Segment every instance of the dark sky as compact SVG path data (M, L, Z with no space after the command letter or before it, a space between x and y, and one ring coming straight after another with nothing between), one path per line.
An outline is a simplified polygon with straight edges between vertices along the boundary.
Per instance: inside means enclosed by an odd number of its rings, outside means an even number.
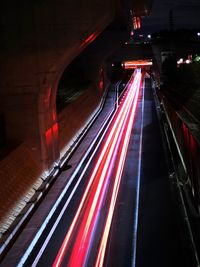
M200 0L154 0L153 6L149 17L143 19L142 21L143 29L147 31L156 31L156 30L169 28L169 10L171 9L173 10L174 20L175 29L180 28L200 28Z

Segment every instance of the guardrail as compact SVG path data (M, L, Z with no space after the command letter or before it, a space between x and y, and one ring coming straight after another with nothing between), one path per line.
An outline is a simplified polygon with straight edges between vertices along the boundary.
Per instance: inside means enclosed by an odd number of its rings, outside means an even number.
M159 98L161 104L167 116L178 151L181 158L182 164L186 175L183 174L179 182L183 184L182 185L190 188L190 192L189 196L187 195L189 203L190 211L195 212L195 216L200 216L200 141L194 133L190 126L191 125L184 120L182 115L172 107L172 105L164 94L158 90L157 94ZM189 111L186 117L190 116L192 124L193 125L198 122L195 120L192 115L191 117Z

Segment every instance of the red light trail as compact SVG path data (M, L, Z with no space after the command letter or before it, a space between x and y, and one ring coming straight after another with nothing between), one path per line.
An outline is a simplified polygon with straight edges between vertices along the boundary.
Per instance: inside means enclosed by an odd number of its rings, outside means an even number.
M105 138L105 142L91 175L84 193L76 213L52 267L57 267L62 266L65 257L68 250L71 250L67 266L72 267L77 267L86 266L89 254L91 250L92 244L97 226L100 211L106 196L108 190L108 186L112 186L111 188L108 209L100 242L96 259L95 267L103 266L106 248L112 220L116 202L124 165L131 133L136 111L141 85L141 70L136 70L134 75L131 80L128 88L112 122Z
M141 21L140 17L133 17L133 20L134 30L140 29L141 27Z
M97 35L96 31L95 33L93 33L87 38L86 38L80 46L80 48L82 48L87 45L94 41L97 36Z

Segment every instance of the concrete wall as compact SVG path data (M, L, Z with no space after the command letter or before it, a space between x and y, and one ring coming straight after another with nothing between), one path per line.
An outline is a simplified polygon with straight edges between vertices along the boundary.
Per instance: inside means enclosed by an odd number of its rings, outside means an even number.
M58 133L50 133L57 122L55 103L57 86L61 75L66 67L89 43L93 41L104 28L112 21L115 9L114 1L111 0L106 2L89 0L76 2L77 1L43 1L38 2L34 1L15 3L12 7L5 3L1 9L1 47L0 54L1 58L0 65L0 112L4 113L6 124L6 131L8 139L15 139L26 142L40 160L43 169L49 169L53 161L59 157ZM53 140L47 140L48 135Z
M94 87L85 92L71 107L75 116L68 121L67 115L71 113L70 109L65 109L57 120L56 107L56 93L59 81L64 70L76 56L80 54L105 28L113 19L115 8L115 0L109 0L104 2L97 0L71 1L56 0L25 1L16 2L5 2L0 4L0 27L1 31L0 46L0 111L5 119L7 142L16 142L19 146L0 161L0 197L1 210L0 215L0 232L5 231L5 221L11 223L14 216L24 207L20 203L23 198L30 199L34 184L43 171L51 169L53 163L60 158L60 151L73 135L76 130L83 125L87 118L97 105L100 98L98 91ZM80 118L80 113L73 110L84 110ZM68 127L73 124L73 131ZM25 198L28 193L29 197Z
M120 3L125 2L120 0L86 0L82 1L60 0L32 0L28 1L22 0L20 1L5 1L0 4L0 96L0 112L5 119L6 132L7 140L22 144L0 161L0 166L3 170L0 174L0 189L6 188L6 194L1 194L0 203L1 207L5 206L0 215L0 221L4 220L8 214L17 202L30 191L41 172L51 169L53 163L60 158L60 151L69 140L75 131L84 124L90 114L98 104L100 97L95 87L89 89L70 107L84 111L82 115L76 112L76 117L70 120L66 119L70 111L66 108L57 119L56 108L56 93L59 81L65 68L108 26L113 19L116 11L117 5L119 14L122 10ZM95 83L102 82L96 74ZM103 61L96 67L96 71L100 71L98 66L102 66ZM69 125L73 125L73 131L69 130ZM9 203L5 204L7 198L9 199ZM94 76L92 70L90 76Z
M26 143L22 143L13 151L5 157L0 162L0 201L1 205L0 212L0 235L6 231L9 227L12 222L18 214L18 213L26 204L30 198L34 193L34 189L42 183L42 179L38 178L42 174L42 170L39 162L32 151L27 145Z

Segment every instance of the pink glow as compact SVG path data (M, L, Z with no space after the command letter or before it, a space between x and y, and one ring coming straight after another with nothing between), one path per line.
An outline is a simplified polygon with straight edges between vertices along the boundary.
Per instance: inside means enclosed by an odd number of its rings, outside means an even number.
M55 139L58 139L58 123L55 123L52 128L53 130L53 134Z
M48 146L52 143L52 130L50 127L47 131L46 129L45 137L46 135L46 142Z

